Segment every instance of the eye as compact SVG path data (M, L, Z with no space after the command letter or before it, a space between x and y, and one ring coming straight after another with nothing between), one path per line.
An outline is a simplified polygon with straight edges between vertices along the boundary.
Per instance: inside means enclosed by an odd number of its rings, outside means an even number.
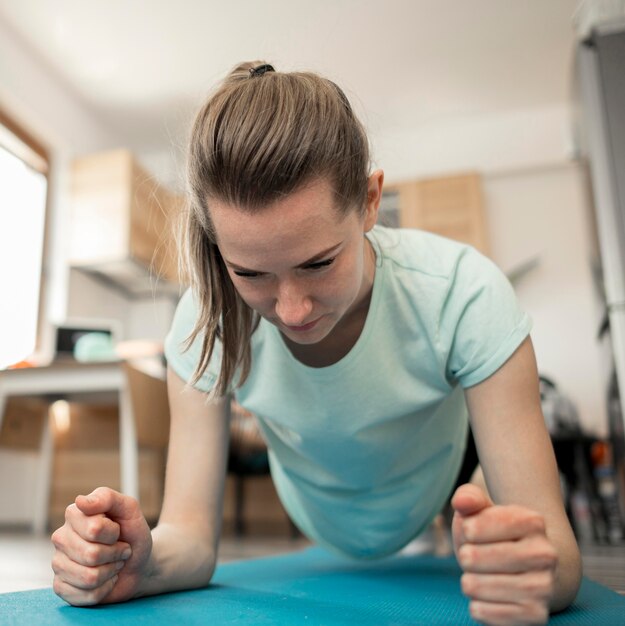
M252 279L257 278L262 276L262 274L255 272L245 272L233 270L233 273L237 276L245 278Z
M313 271L320 270L331 265L335 260L335 258L331 258L320 262L312 263L308 265L307 265L305 269L308 269Z

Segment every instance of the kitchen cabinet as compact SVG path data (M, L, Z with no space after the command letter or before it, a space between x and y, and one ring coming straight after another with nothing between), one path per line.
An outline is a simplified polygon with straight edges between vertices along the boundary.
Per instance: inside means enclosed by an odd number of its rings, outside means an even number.
M387 185L385 188L380 212L381 222L389 225L421 229L470 244L487 256L489 252L487 225L481 179L478 173L467 173L450 176L422 179Z
M175 224L184 200L161 185L139 165L129 150L120 149L84 156L74 161L71 171L70 263L73 268L86 272L118 288L130 296L152 295L159 292L178 294L177 257L174 235Z

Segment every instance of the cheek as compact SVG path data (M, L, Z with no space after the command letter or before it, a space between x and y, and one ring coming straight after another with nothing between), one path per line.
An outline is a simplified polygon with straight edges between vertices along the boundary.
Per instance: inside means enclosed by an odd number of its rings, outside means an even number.
M247 285L238 285L234 283L236 289L243 301L250 307L256 310L264 310L274 299L266 292L268 291L260 288Z
M355 264L344 265L331 276L320 282L319 291L319 297L329 301L339 303L344 301L349 304L353 300L359 289L359 278L358 269Z
M354 255L350 260L350 262L344 265L340 274L341 283L344 291L350 293L359 289L362 279L363 267L357 256Z
M235 289L243 301L250 307L257 310L264 308L266 302L271 299L271 297L266 286L265 287L260 283L255 283L241 279L241 278L229 272L232 283Z

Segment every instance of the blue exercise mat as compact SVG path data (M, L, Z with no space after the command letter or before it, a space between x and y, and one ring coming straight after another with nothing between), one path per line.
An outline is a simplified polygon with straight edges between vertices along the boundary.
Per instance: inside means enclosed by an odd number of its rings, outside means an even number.
M476 624L468 617L468 601L461 593L459 584L460 570L454 559L429 556L398 556L374 562L353 562L330 554L318 548L311 548L294 554L219 565L211 586L200 590L172 593L115 605L87 608L69 607L48 588L0 595L0 624L37 626L150 624L213 625L244 624L249 625L380 626L419 625L454 625ZM625 598L594 582L585 579L573 607L552 617L550 625L625 626Z

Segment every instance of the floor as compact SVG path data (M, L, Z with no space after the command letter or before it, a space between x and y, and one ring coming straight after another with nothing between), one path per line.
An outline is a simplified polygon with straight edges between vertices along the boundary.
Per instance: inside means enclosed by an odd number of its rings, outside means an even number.
M0 593L24 590L51 586L52 574L50 563L53 549L48 537L35 537L28 532L14 530L12 531L0 531ZM582 545L582 551L585 576L625 595L625 544L612 546ZM278 554L302 549L309 545L305 539L271 538L247 538L241 539L223 538L220 545L220 562L225 562Z
M0 531L0 593L18 591L51 586L53 573L50 564L53 551L53 547L48 536L33 536L30 532L19 530ZM220 543L219 562L248 559L300 550L310 545L305 539L276 538L252 538L240 540L232 538L223 538Z
M582 545L581 548L583 563L584 575L588 578L604 585L625 596L625 544L617 545Z

